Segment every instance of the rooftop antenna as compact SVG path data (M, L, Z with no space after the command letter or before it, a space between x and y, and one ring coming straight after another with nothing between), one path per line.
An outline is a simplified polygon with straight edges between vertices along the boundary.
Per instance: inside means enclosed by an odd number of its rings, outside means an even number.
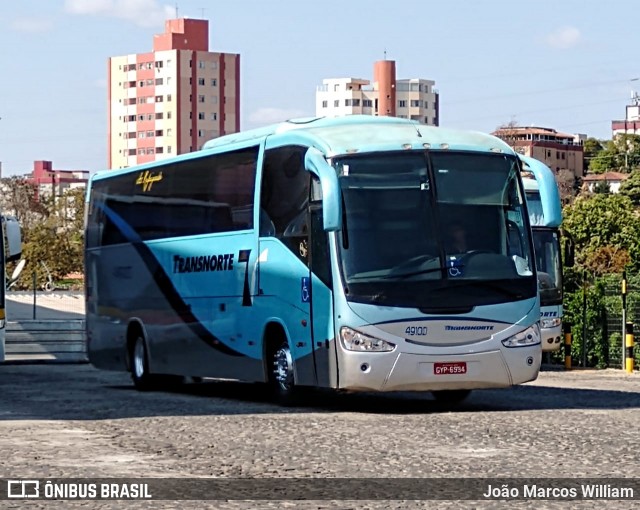
M199 9L201 10L201 19L205 19L205 8L204 8Z
M177 20L179 17L178 13L179 9L178 8L178 4L176 1L175 8L175 15Z
M384 60L387 60L387 52L385 47L383 54L384 54Z

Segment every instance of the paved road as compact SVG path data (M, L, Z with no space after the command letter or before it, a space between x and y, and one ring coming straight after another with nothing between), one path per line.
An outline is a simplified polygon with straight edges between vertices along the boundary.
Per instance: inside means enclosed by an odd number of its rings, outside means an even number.
M619 372L544 372L537 382L513 389L478 391L454 412L440 409L426 394L348 395L316 394L306 408L284 409L271 404L255 386L226 383L193 384L172 392L138 393L132 389L127 374L100 372L87 365L3 365L0 374L0 477L348 477L637 477L640 466L640 375L625 376ZM30 508L157 508L165 504L167 508L279 508L418 508L632 508L633 502L510 502L502 506L497 502L361 502L280 503L272 502L148 503L86 502L33 502ZM24 508L5 501L1 508Z

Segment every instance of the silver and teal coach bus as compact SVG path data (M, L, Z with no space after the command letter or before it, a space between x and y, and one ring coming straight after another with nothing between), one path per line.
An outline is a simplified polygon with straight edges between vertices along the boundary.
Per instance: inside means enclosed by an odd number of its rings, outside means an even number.
M535 258L538 275L541 311L540 320L543 351L554 351L559 349L562 344L563 288L563 279L560 240L560 227L562 220L562 206L558 187L552 170L543 163L533 158L520 155L523 165L523 180L534 244ZM541 182L550 183L546 186L541 186Z
M90 361L98 368L130 371L135 387L146 390L167 376L205 377L269 383L280 398L287 401L301 387L321 387L359 391L431 390L438 399L461 400L474 388L505 387L536 379L540 364L539 300L530 226L517 155L505 143L489 135L430 127L399 118L351 116L340 118L301 119L211 140L203 150L136 167L93 175L88 198L86 245L87 344Z

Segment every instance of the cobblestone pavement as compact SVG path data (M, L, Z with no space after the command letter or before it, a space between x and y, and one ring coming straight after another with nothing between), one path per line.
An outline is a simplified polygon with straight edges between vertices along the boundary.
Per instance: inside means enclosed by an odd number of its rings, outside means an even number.
M537 382L510 389L477 391L461 406L449 410L438 407L428 395L407 393L386 395L313 393L306 408L281 408L270 403L257 385L214 383L187 385L173 391L140 393L133 390L127 374L97 371L88 365L0 365L0 477L288 477L386 478L409 477L634 477L639 470L640 376L613 371L591 372L543 372ZM0 508L376 508L632 508L636 502L480 501L260 502L148 502L96 501L16 503L4 500Z

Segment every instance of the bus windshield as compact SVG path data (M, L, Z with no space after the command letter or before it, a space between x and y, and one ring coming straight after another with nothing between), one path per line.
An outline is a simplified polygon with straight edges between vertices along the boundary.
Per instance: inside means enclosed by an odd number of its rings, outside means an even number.
M343 206L343 222L340 241L341 271L347 300L391 306L444 309L462 309L484 304L500 303L534 297L537 291L528 222L516 159L507 155L446 151L405 151L391 153L344 156L333 161L341 183Z
M559 304L562 302L562 283L559 235L557 231L546 229L533 229L533 236L535 249L536 265L538 273L541 306Z

